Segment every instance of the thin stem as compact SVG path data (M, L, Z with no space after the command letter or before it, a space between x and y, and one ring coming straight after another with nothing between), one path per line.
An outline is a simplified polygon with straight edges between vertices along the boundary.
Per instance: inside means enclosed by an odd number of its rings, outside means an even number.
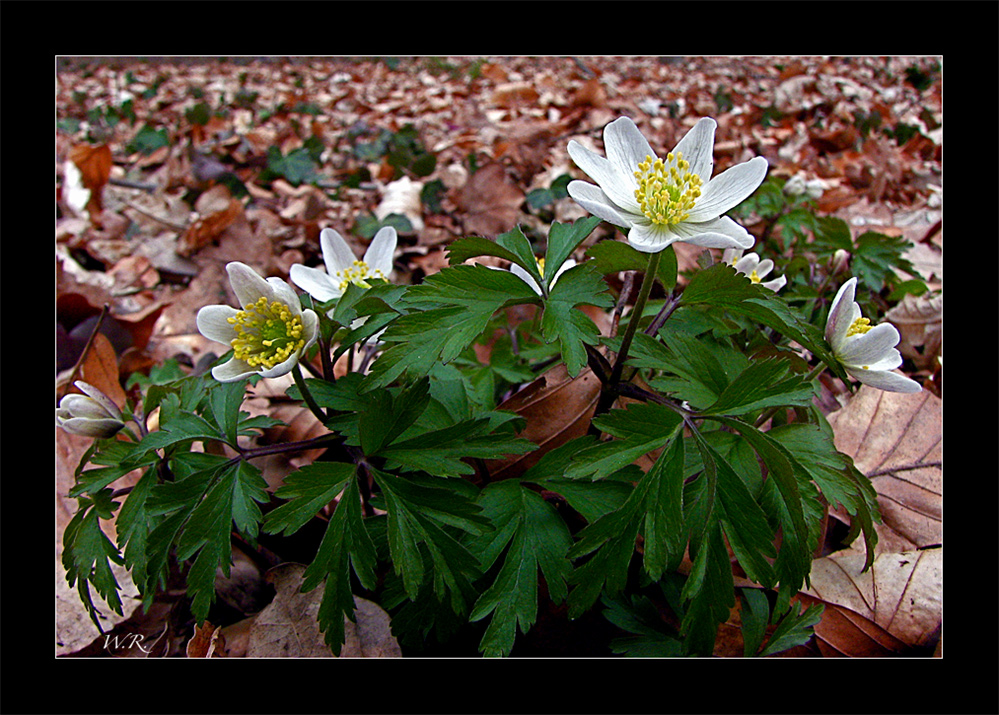
M611 387L615 387L620 380L628 353L656 278L661 257L661 252L650 254L650 258L636 302L615 360L614 366L609 383Z
M654 337L673 313L680 305L681 301L679 295L671 294L664 304L660 311L646 329L645 333L650 336Z
M300 366L297 362L292 369L292 373L296 384L309 408L321 423L325 423L326 416L315 400L308 388L302 375Z
M618 395L618 390L628 353L656 278L661 257L661 252L650 254L649 261L637 299L627 326L610 375L604 384L593 417L606 413L612 406ZM594 429L591 424L590 432L594 433Z

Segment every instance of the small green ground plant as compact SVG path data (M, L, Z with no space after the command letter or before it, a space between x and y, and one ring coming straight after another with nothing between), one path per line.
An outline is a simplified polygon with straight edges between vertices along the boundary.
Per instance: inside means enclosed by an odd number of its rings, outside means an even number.
M806 585L830 503L846 509L872 563L879 511L872 484L834 444L830 427L813 401L821 371L890 391L918 391L921 385L899 374L898 333L888 324L872 325L882 294L920 290L895 278L892 267L906 268L901 241L865 234L854 239L844 223L817 217L804 200L765 180L766 160L754 159L712 177L713 120L702 120L661 160L630 120L618 119L604 131L605 158L570 142L569 154L597 184L575 180L558 186L594 216L551 226L544 245L534 247L519 227L492 239L470 235L448 246L449 266L414 286L391 283L395 228L379 228L362 260L331 228L322 231L323 267L294 266L290 284L234 262L227 269L240 306L205 306L197 316L200 331L229 348L208 373L141 379L142 400L120 407L86 384L61 402L56 419L64 429L95 438L76 470L77 513L65 531L63 564L97 623L93 592L120 613L121 600L111 564L127 566L147 608L176 571L184 573L192 614L204 622L215 600L216 572L230 570L233 536L253 547L263 534L289 539L308 525L323 527L301 588L323 590L318 622L333 653L339 653L357 594L373 599L392 614L394 633L403 645L443 641L470 623L479 627L478 651L485 656L507 656L536 623L540 607L564 605L572 619L597 610L630 636L611 643L614 653L650 656L710 655L719 628L739 601L746 656L769 655L807 641L822 609L801 609L793 597ZM558 367L572 380L594 375L601 385L582 434L540 446L524 438L525 416L504 408L503 398ZM289 374L295 379L287 394L311 410L327 431L303 442L257 445L252 438L279 421L242 410L248 384ZM275 453L321 448L322 457L290 473L273 493L262 477L259 460ZM765 281L775 261L744 253L757 241L725 212L737 209L770 222L758 250L786 262L779 278ZM678 280L675 242L729 251ZM489 464L530 452L542 455L526 469L497 480ZM603 220L621 229L628 240L589 240ZM620 328L607 335L591 317L595 311L615 315ZM624 272L636 276L634 302L615 279ZM132 488L114 489L114 482L138 469L142 476ZM507 309L527 306L531 318L511 324ZM350 369L336 378L333 365L345 355ZM114 541L100 526L115 517ZM159 413L157 429L146 428L151 413ZM488 361L475 347L489 343Z

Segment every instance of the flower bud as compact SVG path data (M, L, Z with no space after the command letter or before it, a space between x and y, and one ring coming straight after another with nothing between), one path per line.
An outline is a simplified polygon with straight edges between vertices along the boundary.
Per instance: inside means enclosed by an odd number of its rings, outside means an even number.
M73 384L86 394L68 394L63 397L56 411L57 425L68 432L86 437L101 438L111 437L124 427L121 411L109 398L96 388L83 381L77 381Z
M826 187L825 183L820 179L813 179L805 183L804 192L809 198L816 199L821 198Z
M843 249L837 249L830 260L830 275L838 275L844 273L848 269L850 257L850 253Z

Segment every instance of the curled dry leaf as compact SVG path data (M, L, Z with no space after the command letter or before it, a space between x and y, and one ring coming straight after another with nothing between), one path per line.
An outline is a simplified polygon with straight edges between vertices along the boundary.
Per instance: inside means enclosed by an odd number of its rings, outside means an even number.
M251 627L246 657L334 657L319 629L318 612L323 594L323 588L317 588L305 593L301 592L305 567L301 564L287 563L273 568L266 575L277 591L273 601L257 615ZM401 649L392 634L389 615L376 604L355 596L355 624L345 617L345 641L339 657L402 657Z
M874 637L877 631L867 626L865 620L878 627L908 648L931 647L938 636L942 615L942 576L943 554L942 547L922 550L881 554L867 572L862 572L866 557L862 549L848 549L817 560L812 565L809 588L803 592L827 604L826 613L833 611L838 614L828 619L824 614L821 626L816 626L816 635L830 648L842 654L854 656L876 656L889 643L883 638ZM856 639L854 628L866 633L871 640L865 644ZM849 620L852 628L845 628L839 618ZM889 651L899 652L893 645Z
M212 243L244 213L241 202L231 196L229 191L224 185L218 184L200 196L195 207L198 213L198 218L192 221L178 241L177 252L180 256L189 257L205 246Z
M942 544L942 401L926 390L913 394L893 393L862 386L846 406L827 417L834 431L836 448L853 458L858 469L870 477L877 493L884 524L877 526L879 536L878 553L905 551Z

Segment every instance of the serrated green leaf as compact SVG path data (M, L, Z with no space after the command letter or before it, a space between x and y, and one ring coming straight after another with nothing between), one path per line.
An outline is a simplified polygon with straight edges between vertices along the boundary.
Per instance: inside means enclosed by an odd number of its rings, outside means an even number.
M120 588L111 569L111 563L122 565L125 561L116 547L104 533L100 525L100 509L95 500L102 499L109 502L110 490L105 490L106 494L80 499L80 508L63 531L63 549L62 562L66 572L67 582L71 587L75 585L91 618L97 626L101 628L89 589L91 583L101 597L117 614L122 614L122 604L119 592Z
M468 591L466 587L479 573L477 560L453 537L444 530L441 524L478 534L490 527L489 520L480 515L480 508L458 492L426 482L420 483L371 468L371 473L382 492L388 514L388 532L389 548L396 573L402 576L406 592L412 600L416 598L424 578L425 568L420 546L426 547L433 567L434 594L441 599L450 594L453 609L458 612L465 608L464 594Z
M672 439L681 421L681 417L674 411L662 405L650 403L646 404L633 404L624 409L615 409L593 420L594 426L618 439L597 443L578 452L572 458L572 463L566 468L565 475L572 478L598 478L605 477L625 467L644 455L662 447Z
M838 363L832 355L818 328L798 317L782 299L773 292L759 284L755 284L726 264L721 263L697 272L684 290L682 296L682 305L687 306L701 305L718 307L753 319L796 341L836 370L841 370Z
M282 533L287 537L296 532L312 519L325 506L331 503L345 489L348 482L355 474L355 465L351 463L329 462L317 462L304 466L285 477L284 482L273 494L287 502L277 507L267 514L264 521L264 530L268 533Z
M857 277L860 283L875 293L879 293L887 283L895 280L894 267L911 274L917 274L911 262L904 257L905 252L912 248L913 244L900 236L890 236L872 231L867 231L856 238L852 253L850 264L852 273Z
M810 384L803 382L803 377L790 371L790 361L774 358L752 361L731 383L726 386L715 402L703 410L701 414L723 414L738 415L771 407L786 406L806 407L812 403L813 390Z
M681 595L688 603L682 622L681 631L685 637L684 650L687 654L710 655L713 649L719 624L725 621L735 603L732 569L719 522L716 521L708 527L696 550L691 549L692 567Z
M599 217L592 216L577 220L571 224L566 224L557 222L553 223L549 231L548 240L545 256L545 285L551 288L551 281L566 260L592 232L601 221Z
M225 436L230 444L236 443L240 413L239 409L243 401L246 385L246 379L228 383L218 383L209 393L212 414L221 434Z
M610 307L613 303L602 277L591 262L585 262L571 268L560 276L544 303L541 327L544 340L549 343L558 339L564 363L571 378L576 376L587 362L584 344L596 345L599 340L599 329L585 313L576 309L579 305L591 305L599 307Z
M318 618L321 631L325 632L325 641L338 656L345 637L344 628L345 616L353 621L355 604L350 579L351 568L365 588L374 588L376 584L374 569L376 558L375 547L365 527L361 512L360 494L356 479L347 478L346 487L329 522L315 558L304 572L302 590L306 592L325 582Z
M795 613L795 609L787 613L781 621L770 638L765 648L760 652L760 656L768 656L806 643L814 634L814 626L820 622L824 609L824 605L816 604L806 608L803 613Z
M513 480L493 484L483 491L478 502L496 530L465 543L471 551L480 554L481 569L487 570L505 553L502 565L493 583L477 600L469 617L472 623L493 614L490 623L479 645L480 651L486 656L507 656L512 649L518 627L522 633L528 633L537 616L538 573L543 574L552 600L557 604L563 600L567 591L566 582L571 569L566 554L571 544L571 535L558 513L537 494Z

